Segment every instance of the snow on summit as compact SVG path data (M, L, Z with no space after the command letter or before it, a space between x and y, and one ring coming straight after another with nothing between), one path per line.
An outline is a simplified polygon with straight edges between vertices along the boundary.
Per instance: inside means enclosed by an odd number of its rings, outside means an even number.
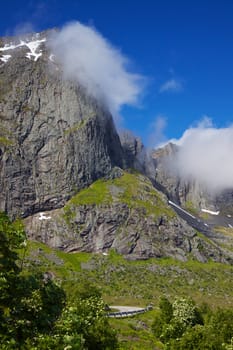
M4 52L6 51L8 52L17 48L26 46L29 50L29 51L26 55L27 58L30 59L34 59L34 61L38 61L37 60L42 54L42 50L39 49L41 43L46 41L46 38L42 38L44 39L38 39L30 41L20 40L20 42L19 44L15 44L9 43L11 44L6 44L5 46L0 48L0 52ZM11 58L11 55L7 54L8 55L2 55L0 58L1 61L6 62ZM36 38L38 38L38 35L36 35Z

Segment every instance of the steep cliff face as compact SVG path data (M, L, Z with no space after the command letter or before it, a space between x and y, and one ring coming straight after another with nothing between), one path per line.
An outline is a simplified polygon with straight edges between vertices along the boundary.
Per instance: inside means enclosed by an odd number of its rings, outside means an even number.
M46 33L26 38L22 41L12 38L1 42L0 55L0 119L1 123L0 138L0 209L6 211L12 215L27 216L38 211L61 207L74 192L90 184L95 180L109 173L114 165L122 166L122 152L121 145L110 114L93 99L85 94L84 89L62 78L61 68L54 63L52 56L45 47Z
M140 138L136 137L129 131L125 131L120 133L120 138L123 150L125 166L128 168L136 169L141 172L145 173L145 168L143 158L145 157L145 153L146 151L144 147Z

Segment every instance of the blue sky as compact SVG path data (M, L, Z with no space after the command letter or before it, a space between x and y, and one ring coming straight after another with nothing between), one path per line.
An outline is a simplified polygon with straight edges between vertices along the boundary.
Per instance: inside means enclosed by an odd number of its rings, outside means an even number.
M193 1L149 0L83 0L11 1L1 3L0 26L0 36L9 35L24 27L32 28L37 31L53 27L59 27L70 21L75 20L95 26L97 30L115 46L131 59L131 69L147 78L147 85L139 104L138 108L128 107L123 108L121 112L124 119L124 125L140 136L146 144L151 143L151 134L155 133L155 137L159 137L159 131L169 139L180 137L185 130L205 116L212 118L215 127L225 127L233 122L233 0L197 0ZM154 130L155 124L162 130ZM160 125L158 120L166 121Z

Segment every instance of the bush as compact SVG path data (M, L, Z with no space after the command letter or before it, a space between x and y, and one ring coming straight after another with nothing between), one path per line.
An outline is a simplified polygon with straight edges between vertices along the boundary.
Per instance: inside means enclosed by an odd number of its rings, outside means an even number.
M208 306L203 305L201 309L197 308L193 300L189 298L182 298L176 299L172 305L169 302L166 298L162 298L160 302L160 311L154 320L152 327L153 332L164 344L166 350L219 350L232 350L233 322L233 310L218 310L214 312L210 310Z

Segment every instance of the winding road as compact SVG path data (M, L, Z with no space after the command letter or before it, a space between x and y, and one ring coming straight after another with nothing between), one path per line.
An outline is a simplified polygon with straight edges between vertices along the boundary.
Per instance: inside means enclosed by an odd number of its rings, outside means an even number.
M145 308L130 306L110 306L111 309L119 310L114 312L109 312L107 315L108 317L115 318L131 317L136 315L139 314L152 310L152 306L148 306Z

